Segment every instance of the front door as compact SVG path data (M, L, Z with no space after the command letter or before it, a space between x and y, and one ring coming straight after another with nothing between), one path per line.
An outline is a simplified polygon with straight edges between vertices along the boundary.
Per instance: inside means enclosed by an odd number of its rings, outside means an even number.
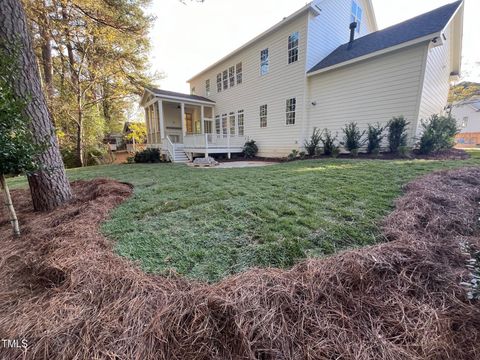
M189 134L193 134L194 132L194 128L193 117L192 113L185 113L185 114L186 132Z

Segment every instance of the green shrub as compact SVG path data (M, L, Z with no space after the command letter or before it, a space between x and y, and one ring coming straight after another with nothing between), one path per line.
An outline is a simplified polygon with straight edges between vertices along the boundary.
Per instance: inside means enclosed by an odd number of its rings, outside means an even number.
M388 139L389 149L391 153L399 154L399 148L407 145L407 127L410 123L402 116L397 117L393 117L389 122L387 126L388 128Z
M428 154L439 151L451 149L455 143L455 135L457 135L459 131L456 120L450 116L446 116L432 115L428 121L422 121L421 125L423 130L423 133L420 139L419 146L419 152L422 154Z
M298 156L299 154L298 150L293 149L289 155L288 155L287 159L290 161L295 160Z
M300 159L304 160L305 159L307 154L306 153L305 151L301 151L299 154Z
M245 143L243 149L244 157L248 159L249 158L254 158L258 152L258 146L257 146L255 141L254 140L250 140Z
M370 154L376 154L378 155L380 151L382 141L385 137L384 132L385 128L380 125L382 124L378 123L374 125L369 124L368 126L367 137L367 152Z
M344 134L344 141L342 144L347 150L354 153L356 149L358 155L358 151L365 143L365 139L363 139L364 135L365 135L365 131L362 132L360 131L356 122L351 122L345 126L342 130Z
M160 162L160 151L157 149L148 148L144 150L135 154L134 159L135 163L156 163Z
M322 132L319 130L315 128L310 138L310 139L305 141L304 146L309 156L313 156L316 155L317 151L322 140Z
M329 156L335 155L336 153L338 157L339 150L339 146L336 144L337 136L333 136L331 132L327 129L325 129L323 133L322 139L321 139L323 146L324 155Z

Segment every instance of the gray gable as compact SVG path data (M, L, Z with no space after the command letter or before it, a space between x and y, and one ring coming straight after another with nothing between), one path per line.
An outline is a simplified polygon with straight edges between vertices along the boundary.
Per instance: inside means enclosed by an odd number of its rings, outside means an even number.
M349 43L343 44L307 72L309 73L313 72L382 50L429 35L436 33L444 29L444 28L462 3L462 1L457 1L416 17L383 30L377 31L357 39L353 42L351 48L349 48ZM344 31L349 32L348 27Z
M152 91L155 94L159 96L167 96L179 98L182 98L186 100L194 100L206 102L215 103L215 102L207 98L195 95L192 95L175 92L158 89L156 88L148 87L148 90Z

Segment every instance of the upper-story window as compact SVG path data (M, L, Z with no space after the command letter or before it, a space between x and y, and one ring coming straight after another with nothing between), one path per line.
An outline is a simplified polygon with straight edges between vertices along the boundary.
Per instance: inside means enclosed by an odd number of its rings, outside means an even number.
M231 66L229 69L229 81L230 87L234 87L235 85L235 66Z
M261 105L260 108L260 127L263 128L267 127L267 120L268 110L267 105Z
M357 27L356 29L357 33L360 33L361 28L362 18L363 13L362 9L355 0L353 0L352 3L352 8L351 21L352 23L355 22L357 23Z
M205 92L207 97L211 96L210 95L210 79L207 79L205 82Z
M226 90L228 89L228 72L229 71L225 70L223 72L223 89Z
M222 74L220 73L218 74L217 75L217 91L219 94L222 90Z
M236 74L237 84L242 84L243 80L242 64L241 62L236 65Z
M286 99L286 125L293 125L295 124L296 110L296 98Z
M288 64L298 61L298 52L299 38L299 34L298 32L294 32L289 36L288 41Z
M267 48L263 50L261 50L261 56L260 71L261 75L266 75L269 71L269 49Z
M196 89L197 88L193 87L191 89L191 95L196 95Z

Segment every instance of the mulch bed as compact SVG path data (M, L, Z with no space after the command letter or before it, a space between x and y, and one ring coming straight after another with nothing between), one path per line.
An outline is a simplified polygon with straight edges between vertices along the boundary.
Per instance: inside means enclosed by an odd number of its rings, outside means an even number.
M27 338L29 346L25 354L19 349L0 348L0 359L256 359L260 360L287 359L409 359L480 359L480 305L467 285L471 283L480 246L478 223L480 191L480 169L472 168L428 175L407 185L404 196L396 202L396 210L384 220L383 232L389 243L341 253L327 258L304 261L290 270L272 269L254 269L214 284L195 283L177 276L154 276L143 273L136 264L114 254L111 242L99 234L98 227L112 209L129 196L133 190L127 185L108 180L81 181L73 183L76 200L50 213L33 213L28 192L19 189L13 194L25 234L19 239L12 238L4 212L0 216L0 339Z

